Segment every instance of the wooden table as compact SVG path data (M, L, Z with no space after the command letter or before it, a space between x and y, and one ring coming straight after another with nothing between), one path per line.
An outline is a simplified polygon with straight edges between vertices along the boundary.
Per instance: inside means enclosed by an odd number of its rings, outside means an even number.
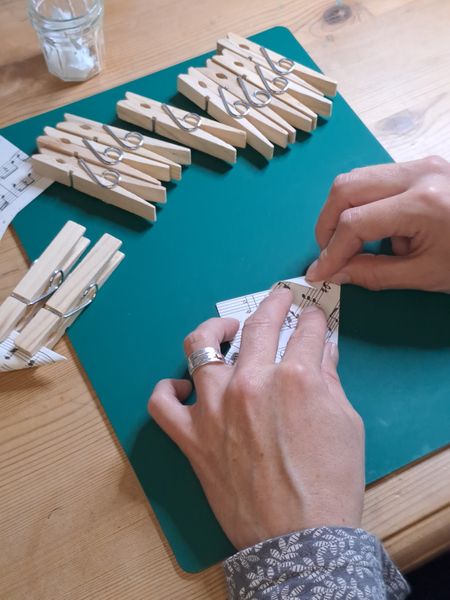
M82 85L65 85L48 74L21 1L0 0L0 125L6 125L138 77L213 48L217 39L230 29L245 35L276 25L288 26L325 72L339 81L340 91L396 160L407 160L435 153L450 159L450 59L448 33L450 29L450 2L441 0L365 0L337 5L325 0L226 0L126 0L108 0L106 14L106 65L101 75ZM7 600L104 600L225 598L225 588L219 565L195 576L180 571L93 391L71 348L62 340L57 349L71 358L63 365L0 376L0 548L0 598ZM363 526L380 535L399 566L410 569L450 546L450 449L444 450L372 486L367 492ZM14 235L9 230L0 244L0 300L8 294L27 266Z

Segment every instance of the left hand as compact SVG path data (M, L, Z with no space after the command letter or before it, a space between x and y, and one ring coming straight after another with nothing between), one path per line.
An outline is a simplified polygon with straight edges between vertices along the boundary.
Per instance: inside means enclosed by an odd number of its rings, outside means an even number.
M157 383L149 402L149 411L156 421L187 456L199 479L213 511L229 539L239 550L269 538L306 528L333 525L356 527L360 525L364 488L364 433L361 419L347 400L336 372L337 350L336 345L325 342L326 320L321 309L313 308L303 311L280 364L274 363L281 327L292 302L292 291L282 288L273 291L245 323L238 360L234 367L221 363L207 364L197 369L193 376L197 393L197 403L187 406L181 404L193 390L188 380L167 379ZM213 346L218 349L223 341L233 339L239 324L235 319L209 319L185 339L186 356L203 347Z

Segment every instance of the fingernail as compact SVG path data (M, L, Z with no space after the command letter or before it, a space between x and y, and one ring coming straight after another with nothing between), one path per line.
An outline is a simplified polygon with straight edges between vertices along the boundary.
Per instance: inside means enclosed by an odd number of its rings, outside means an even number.
M308 281L317 281L318 279L315 275L315 271L317 270L318 260L315 260L310 266L307 271L305 277Z
M330 278L330 282L340 285L347 284L351 282L351 278L350 277L347 273L343 272L339 272Z

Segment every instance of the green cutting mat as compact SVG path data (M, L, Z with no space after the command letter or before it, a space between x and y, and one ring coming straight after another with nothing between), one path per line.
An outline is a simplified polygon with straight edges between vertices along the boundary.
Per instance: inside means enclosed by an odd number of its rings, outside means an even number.
M15 219L15 228L30 258L34 259L69 218L87 226L89 239L96 240L106 231L122 239L126 258L92 305L71 328L70 338L183 570L198 571L234 552L213 516L190 466L180 452L148 417L145 405L155 383L162 377L183 377L186 365L182 350L182 338L197 324L215 314L215 302L268 288L276 280L300 275L318 253L313 231L318 214L334 176L355 167L389 161L389 156L340 96L336 98L332 120L321 123L312 136L298 134L298 142L276 155L269 165L251 149L239 152L238 163L233 167L194 151L192 165L184 170L182 181L169 187L168 204L158 212L158 222L152 226L133 216L55 183ZM367 480L373 481L448 443L449 437L450 296L405 291L374 293L348 286L343 290L340 336L340 372L347 394L365 420L367 431ZM204 65L205 55L7 128L2 133L25 152L32 153L44 126L56 124L66 111L112 124L115 119L115 104L128 90L192 109L193 105L176 95L176 76L192 65ZM287 29L275 28L257 35L252 39L313 67L314 63Z

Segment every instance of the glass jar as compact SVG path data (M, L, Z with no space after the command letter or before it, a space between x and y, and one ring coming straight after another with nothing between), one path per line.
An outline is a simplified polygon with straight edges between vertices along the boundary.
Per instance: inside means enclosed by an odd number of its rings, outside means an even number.
M28 14L31 22L38 36L49 72L64 81L84 81L94 76L101 70L103 53L103 18L104 4L103 0L28 0Z

